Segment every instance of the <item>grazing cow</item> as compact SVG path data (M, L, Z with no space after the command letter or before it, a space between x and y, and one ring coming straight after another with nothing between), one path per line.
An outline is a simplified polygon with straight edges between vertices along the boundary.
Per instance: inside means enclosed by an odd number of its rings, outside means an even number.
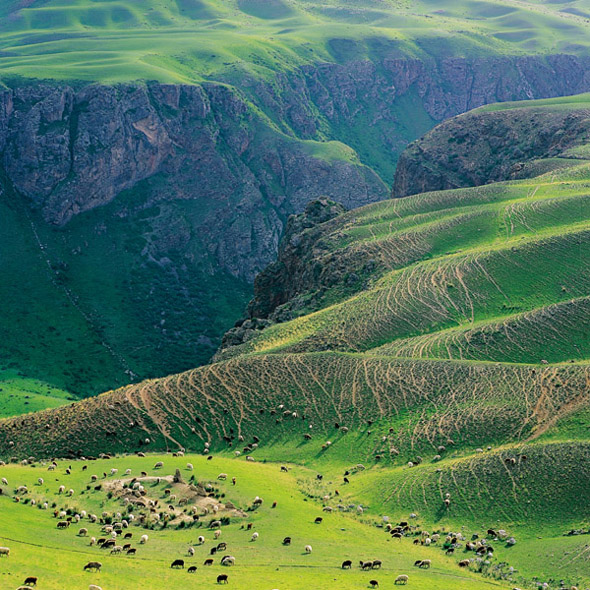
M352 561L350 560L347 560L343 561L341 568L344 569L351 569L352 567Z
M203 565L206 566L212 566L214 562L214 560L210 558L209 558L205 560Z
M177 559L173 561L170 567L178 569L178 568L183 569L184 569L184 560L180 559Z
M99 573L102 567L102 563L101 562L91 561L86 564L83 569L85 571L89 571L93 570Z
M220 584L222 583L227 584L228 582L228 575L226 574L222 574L217 576L217 583Z

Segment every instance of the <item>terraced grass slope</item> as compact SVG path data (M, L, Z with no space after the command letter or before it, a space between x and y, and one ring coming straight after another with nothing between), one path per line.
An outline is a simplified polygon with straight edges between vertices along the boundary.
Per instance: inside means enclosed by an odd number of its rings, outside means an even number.
M317 2L310 0L146 0L140 3L122 0L92 1L33 0L4 2L0 10L0 71L3 75L116 82L140 79L157 80L170 83L193 82L221 74L230 78L247 73L266 76L284 68L322 61L348 61L368 58L380 44L392 44L402 54L418 57L518 53L586 53L588 49L588 11L583 0L556 3L547 1L497 1L465 0L443 4L428 0L409 3L396 0L359 0L353 4L341 1Z
M292 276L297 295L269 314L270 327L251 333L243 344L220 351L215 364L162 380L153 380L65 409L4 421L0 453L95 454L105 449L139 450L147 437L151 448L198 447L205 441L225 447L239 435L263 431L274 444L296 432L300 439L310 426L322 431L321 438L333 436L331 421L358 429L369 419L389 423L392 432L382 444L376 431L357 448L368 459L410 460L415 452L432 451L449 441L470 447L538 438L561 420L587 409L590 342L588 331L590 197L588 193L590 162L577 158L570 167L525 180L427 194L373 204L304 230L294 243L304 243L310 255L304 266L311 270L310 276ZM318 453L325 441L315 439L304 447ZM63 437L62 424L66 423L70 435Z

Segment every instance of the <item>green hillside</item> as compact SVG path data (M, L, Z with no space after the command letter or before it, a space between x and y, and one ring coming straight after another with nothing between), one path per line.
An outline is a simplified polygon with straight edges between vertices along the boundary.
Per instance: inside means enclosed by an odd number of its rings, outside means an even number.
M174 83L193 82L212 77L231 80L249 73L264 77L276 74L277 70L320 61L343 61L368 58L383 44L393 44L401 54L415 57L451 55L582 53L588 50L588 20L590 13L582 0L572 2L464 0L443 5L435 1L378 0L316 2L309 0L144 0L140 3L122 0L74 0L35 0L31 2L10 1L0 6L0 75L116 82L145 79Z
M496 585L501 588L557 589L590 586L588 542L590 531L590 327L590 192L590 161L584 156L589 139L576 132L555 155L522 154L523 165L534 157L543 173L523 179L422 194L377 203L337 215L321 217L321 207L338 210L327 198L316 202L291 223L277 262L258 278L251 316L232 333L242 341L219 351L214 363L161 379L151 379L67 406L0 420L0 473L13 487L27 481L29 493L7 488L0 497L30 524L25 533L14 530L14 521L0 518L0 542L10 547L14 573L31 576L29 534L44 538L38 568L55 590L60 582L48 564L58 538L69 539L60 549L67 570L81 582L83 561L103 555L105 587L125 575L125 588L139 589L145 572L172 588L183 587L188 574L170 569L168 561L189 555L184 547L196 542L198 525L179 524L187 506L163 505L159 522L147 524L153 544L137 548L145 563L99 550L70 530L58 532L50 513L30 506L30 496L61 508L115 511L123 502L109 483L110 466L154 475L153 464L162 459L166 468L156 473L170 476L191 461L197 479L213 484L202 493L242 508L257 494L265 499L260 509L247 511L261 537L253 540L234 513L224 530L236 559L235 569L201 565L205 551L198 549L196 580L213 587L219 574L228 573L230 585L304 588L312 584L320 590L364 587L373 579L392 588L398 575L409 575L409 586L444 589ZM145 497L166 501L164 489L172 481L146 480ZM386 532L384 515L393 523L410 521L401 540ZM494 550L476 557L466 543L487 538ZM359 559L383 559L383 569L360 572ZM51 474L39 458L66 457ZM282 538L295 537L293 555L283 553ZM75 494L67 500L54 489L63 482ZM432 559L431 569L413 568L416 559ZM420 543L421 532L441 537L429 545ZM521 109L523 119L531 110L528 105L511 105L507 111ZM465 148L446 143L449 158ZM345 558L356 564L350 572L339 567ZM576 117L588 97L573 101ZM218 473L228 473L227 481L212 483ZM83 472L79 465L103 457ZM560 162L547 171L547 158ZM315 550L308 556L303 549L308 542ZM48 481L35 487L39 473ZM280 299L288 282L290 297ZM177 486L178 494L197 493ZM459 129L465 116L452 122Z

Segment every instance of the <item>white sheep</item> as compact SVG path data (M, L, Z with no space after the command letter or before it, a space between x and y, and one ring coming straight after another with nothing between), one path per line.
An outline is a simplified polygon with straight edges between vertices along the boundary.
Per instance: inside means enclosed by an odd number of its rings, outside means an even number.
M96 541L96 537L91 537L89 545L90 544L91 546L96 545L97 539Z
M38 479L38 485L40 485L40 486L44 484L44 479L40 477Z
M192 471L194 468L192 463L187 463L186 469L190 471Z
M145 534L141 536L140 540L140 544L144 544L147 543L148 539L148 535Z
M203 536L199 536L198 538L198 542L199 544L203 544L205 541L205 537Z
M64 485L60 485L58 489L58 493L61 494L65 492L65 487Z
M126 468L125 475L130 475L132 471L132 470L128 468L127 470Z
M118 473L118 469L116 468L111 468L110 472L111 476L112 476Z
M89 585L89 590L102 590L102 588L96 585L92 584Z
M217 479L223 481L227 480L228 475L225 473L220 473L217 477Z
M214 538L217 539L221 536L222 531L220 530L216 530L214 533Z
M311 554L312 552L312 547L311 545L307 545L306 544L305 549L306 554Z
M161 469L163 466L164 465L162 461L158 461L154 466L154 469Z
M407 584L409 577L408 575L403 574L398 576L397 577L394 582L394 584Z
M4 556L8 557L10 554L10 548L4 547L0 547L0 557Z
M189 546L188 549L188 553L191 557L195 555L195 549L191 546Z
M257 540L259 536L259 534L258 532L254 532L252 535L251 540L253 542Z
M8 485L8 481L4 476L1 480L2 484L4 485Z

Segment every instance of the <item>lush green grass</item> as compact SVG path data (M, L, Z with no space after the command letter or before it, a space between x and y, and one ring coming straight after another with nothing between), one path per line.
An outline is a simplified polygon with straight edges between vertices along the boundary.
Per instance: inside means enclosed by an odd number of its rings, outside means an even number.
M77 399L76 397L47 383L26 377L13 370L2 369L0 373L0 417L7 417L61 406Z
M326 480L345 468L334 463L321 484L315 482L315 470L294 467L289 473L280 473L278 463L261 464L215 457L211 463L198 456L176 457L154 455L146 458L124 457L90 464L87 471L81 472L82 462L60 463L56 472L47 472L47 466L26 467L8 466L0 468L0 475L10 481L1 499L0 540L12 550L2 568L6 587L15 587L29 575L39 576L43 588L59 590L66 575L70 584L82 585L92 583L116 590L144 588L146 579L171 589L184 588L188 582L213 587L218 573L228 573L231 587L251 588L253 584L271 587L307 588L310 584L319 589L338 587L346 590L366 586L369 579L378 579L381 586L391 586L396 575L409 573L412 588L495 587L508 588L510 581L499 582L458 568L457 562L463 555L445 557L441 542L428 548L413 545L412 537L396 541L375 525L383 523L381 516L388 513L393 520L412 509L402 501L395 512L373 501L378 488L372 487L375 477L387 478L387 471L362 472L352 477L350 497L367 507L361 516L356 510L328 513L321 511L324 504L336 505L338 498L333 496L334 484ZM88 543L90 536L104 537L100 526L83 521L64 531L57 530L52 511L39 509L39 503L46 501L58 507L98 514L124 512L124 505L116 497L108 499L104 486L113 476L103 480L101 472L119 468L118 478L128 467L136 477L141 469L158 476L171 475L178 466L186 480L193 474L200 483L212 483L222 502L229 500L238 508L248 509L256 495L265 499L262 507L244 517L231 517L219 540L228 543L227 553L236 556L236 567L220 568L218 555L212 568L202 566L214 542L212 533L205 528L212 516L202 517L202 527L177 528L176 523L164 528L157 524L147 530L132 524L132 546L139 548L136 557L114 556ZM526 564L528 541L519 536L522 546L514 557L495 543L502 557L518 566ZM441 526L420 515L416 523L419 527L433 526L442 531L460 527L461 517L457 516ZM192 580L185 571L170 570L170 563L177 557L199 567ZM383 559L381 571L361 572L357 566L358 559ZM165 504L164 488L171 484L146 485L147 497L161 500ZM100 574L84 573L81 567L90 560L101 560L103 568ZM13 490L20 485L27 485L30 491L18 505L12 500ZM413 568L414 560L422 558L432 559L432 569L423 571ZM220 471L237 478L237 485L215 480ZM60 484L75 490L71 500L56 493ZM97 471L103 490L93 491L89 476ZM250 542L251 532L242 529L245 522L251 522L260 539ZM340 570L343 559L352 559L355 565L351 571ZM574 544L568 538L556 551L566 553ZM537 542L536 550L546 550L553 540L546 539L544 543ZM149 535L149 542L142 546L137 540L143 532ZM87 538L76 534L81 525L90 530ZM284 536L292 536L291 547L281 546ZM163 470L154 470L153 466L157 460L164 460ZM206 538L205 546L198 546L196 540L200 533ZM192 545L197 549L194 557L187 556L187 548ZM303 549L306 544L313 546L313 553L306 556ZM322 502L319 493L331 494L331 500ZM325 519L321 526L313 523L320 514ZM36 507L24 503L25 498L39 502ZM195 465L194 473L185 469L188 461ZM65 466L72 466L72 475L65 475ZM43 485L37 485L37 477L45 479ZM576 572L582 580L587 572ZM476 530L470 525L464 533ZM568 579L579 579L568 572ZM60 568L54 566L59 558Z
M590 359L584 308L590 286L585 282L590 254L586 249L590 217L589 200L586 189L590 168L585 164L572 171L509 184L424 195L372 205L343 216L321 235L322 244L331 256L350 261L350 272L362 267L371 258L388 271L357 295L284 324L276 325L242 347L241 352L272 353L332 349L355 352L381 347L379 354L428 358L446 358L535 363L549 359L553 362ZM562 315L560 329L556 314Z
M585 52L588 48L587 22L581 1L568 4L568 9L549 1L487 2L476 0L443 3L427 0L411 4L397 0L345 2L341 1L279 0L264 2L256 0L145 0L139 3L122 0L102 2L79 0L67 3L60 0L36 1L24 6L19 2L4 3L0 10L0 50L2 54L0 74L31 77L109 81L155 79L167 82L192 82L213 76L233 77L246 71L265 76L271 71L317 61L343 61L369 57L376 43L388 42L396 52L414 56L481 55L491 53L560 53Z
M126 196L126 205L137 210L125 219L117 214L117 204L94 210L75 219L65 229L56 229L28 210L22 200L8 192L0 195L0 227L2 250L0 257L0 299L2 303L2 321L0 325L0 356L5 364L26 375L78 395L91 395L147 377L160 376L206 363L215 350L221 335L247 300L250 288L244 282L219 272L212 278L206 259L198 260L182 277L140 254L147 243L157 249L171 227L200 222L204 209L193 202L171 203L149 208L143 206L143 196L140 190ZM185 263L175 260L179 267Z
M3 587L15 588L29 575L39 576L39 586L51 590L62 589L64 577L77 586L93 583L116 590L145 588L145 580L174 590L196 583L203 587L214 587L217 574L228 573L231 587L247 589L254 586L302 589L311 585L321 590L337 586L346 590L367 586L370 579L377 579L381 586L390 587L398 574L407 573L413 588L506 588L536 574L543 582L558 573L570 582L589 582L588 571L583 566L585 558L584 537L561 537L562 529L540 519L534 528L504 517L500 508L473 516L452 505L442 518L436 516L438 509L424 510L421 491L403 480L426 481L425 496L437 507L441 502L432 466L392 470L377 467L350 475L351 484L342 486L342 474L351 464L335 460L304 468L290 465L290 472L281 474L278 463L255 463L215 456L211 462L201 455L181 457L150 455L143 459L131 456L96 462L61 462L53 473L43 463L32 467L0 466L0 476L8 478L0 502L0 542L12 551L3 564ZM141 470L160 477L173 474L177 467L187 481L192 475L199 484L211 484L216 498L246 511L244 517L230 515L230 522L222 527L220 540L228 544L226 553L236 557L235 568L221 568L218 554L211 569L201 565L216 542L206 525L215 517L208 515L190 527L178 528L178 519L166 527L152 522L146 530L135 522L125 532L132 532L131 544L138 549L135 557L113 555L89 544L90 537L106 537L100 526L84 520L64 531L57 530L52 508L99 514L127 511L119 496L108 497L108 481L138 477ZM509 550L501 542L492 542L497 552L483 576L457 567L458 560L474 556L461 550L449 558L444 552L445 531L461 531L468 539L474 531L483 536L489 527L504 528L517 538L517 545ZM416 530L440 531L442 540L428 547L413 545L414 533L401 540L393 539L383 530L383 514L394 522L407 519ZM147 498L160 500L164 514L170 502L182 514L177 501L167 502L163 490L169 488L180 497L188 497L185 489L166 482L152 482L145 484ZM172 570L169 563L178 558L198 567L193 579L183 570ZM382 559L382 570L361 573L357 560ZM451 486L438 488L452 491L452 500L461 503L462 474ZM104 565L100 574L82 572L83 564L96 559ZM567 526L587 526L587 514L572 514ZM415 559L432 559L432 568L424 571L413 567ZM532 487L530 509L543 509L536 490ZM335 505L364 505L362 515L354 508L341 512ZM75 490L71 499L57 493L59 485ZM250 521L260 538L251 542L251 533L243 528ZM344 559L353 560L353 570L344 572L339 566ZM260 509L250 511L254 497L261 496L264 501ZM102 490L95 492L90 476L97 473ZM501 572L506 573L510 564L518 573L499 581ZM454 461L455 468L486 459ZM76 535L80 526L89 529L87 538ZM145 545L139 544L139 537L146 532L150 539ZM113 467L119 470L117 476L101 476ZM292 536L292 546L282 546L284 536ZM215 479L220 472L229 474L225 483ZM447 474L452 461L444 461L439 464ZM197 544L197 536L202 534L207 538L203 547ZM153 467L158 460L164 461L164 468L156 471ZM28 494L15 492L20 485L28 486ZM187 555L188 546L195 546L195 557ZM303 550L308 543L314 550L309 556ZM319 470L325 477L321 483L314 476ZM336 511L328 513L321 508L330 504ZM146 511L136 507L133 511L137 517ZM49 503L49 510L39 508L45 500ZM322 524L313 524L316 517L323 516ZM65 475L66 466L72 466L72 475ZM194 471L185 469L188 462L194 464ZM417 513L418 519L408 519L410 512ZM391 491L400 491L392 503ZM559 569L568 559L573 565ZM14 503L13 496L20 496L21 503ZM132 469L129 476L122 475L126 469ZM579 564L571 558L579 553ZM333 495L338 487L341 497Z

